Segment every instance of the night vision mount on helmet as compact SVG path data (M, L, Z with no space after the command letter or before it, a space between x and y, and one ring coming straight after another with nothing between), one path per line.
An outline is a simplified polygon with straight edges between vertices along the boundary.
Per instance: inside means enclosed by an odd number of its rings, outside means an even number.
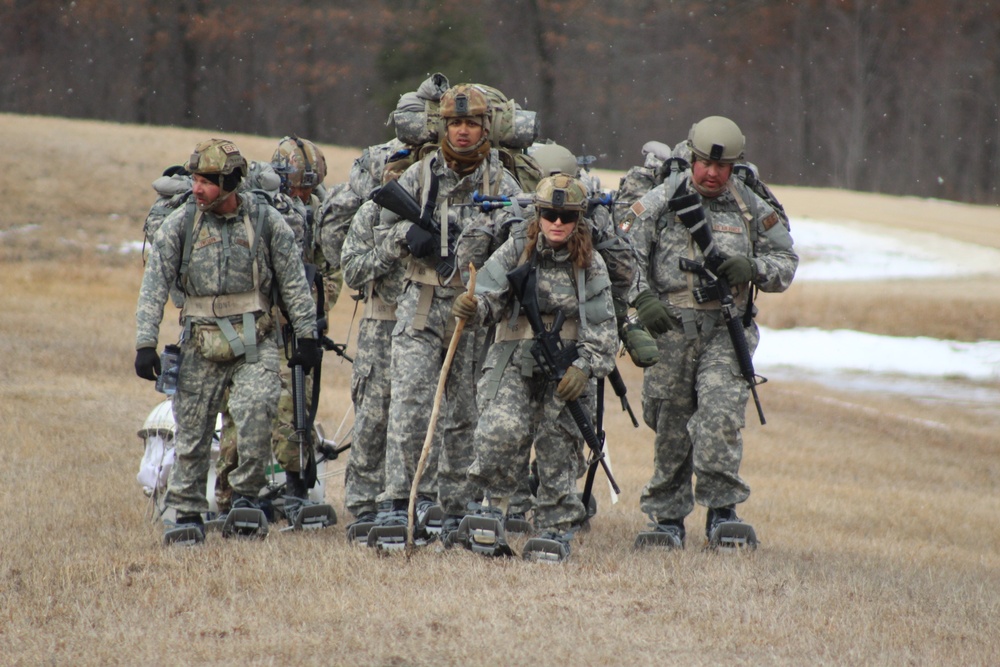
M744 158L745 138L736 123L729 119L721 116L710 116L699 121L692 126L688 137L693 154L697 158L727 163L732 163Z

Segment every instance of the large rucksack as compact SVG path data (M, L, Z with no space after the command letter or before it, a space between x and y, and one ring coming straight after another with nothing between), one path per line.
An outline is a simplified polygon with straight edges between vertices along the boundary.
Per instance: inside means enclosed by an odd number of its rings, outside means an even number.
M387 174L400 175L406 168L437 148L440 119L439 100L450 84L443 74L437 73L428 78L414 91L403 94L386 123L394 128L397 138L408 146L394 154L386 166ZM481 90L489 100L492 111L491 143L499 151L502 164L516 179L524 192L533 192L542 177L540 166L524 151L537 139L539 129L536 112L522 109L516 101L509 99L498 89L482 84L472 84Z

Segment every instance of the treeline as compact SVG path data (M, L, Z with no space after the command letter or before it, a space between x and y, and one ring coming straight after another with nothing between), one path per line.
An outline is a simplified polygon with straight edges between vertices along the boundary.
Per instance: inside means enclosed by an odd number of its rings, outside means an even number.
M724 114L738 121L748 139L748 156L771 182L935 197L981 203L1000 203L995 179L1000 161L1000 2L989 0L673 0L363 0L279 2L252 0L78 0L71 2L0 0L0 111L183 126L272 135L294 132L321 142L360 146L381 142L390 136L384 122L400 94L414 88L428 73L441 71L453 82L489 82L540 115L543 136L599 158L597 166L622 169L641 160L640 147L651 138L674 144L685 137L691 124L705 115Z

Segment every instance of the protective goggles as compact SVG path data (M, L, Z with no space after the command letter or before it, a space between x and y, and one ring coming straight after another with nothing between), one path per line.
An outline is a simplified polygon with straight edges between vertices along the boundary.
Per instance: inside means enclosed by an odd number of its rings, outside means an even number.
M578 222L580 215L580 211L543 208L539 210L539 215L546 220L550 222L554 222L559 219L565 224L574 224Z

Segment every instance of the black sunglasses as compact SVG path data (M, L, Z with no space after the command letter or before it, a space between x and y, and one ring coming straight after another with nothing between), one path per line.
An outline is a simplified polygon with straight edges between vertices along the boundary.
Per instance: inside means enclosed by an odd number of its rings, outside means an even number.
M565 224L574 224L579 220L580 212L576 211L552 209L540 209L539 213L541 217L548 221L553 222L560 220Z

